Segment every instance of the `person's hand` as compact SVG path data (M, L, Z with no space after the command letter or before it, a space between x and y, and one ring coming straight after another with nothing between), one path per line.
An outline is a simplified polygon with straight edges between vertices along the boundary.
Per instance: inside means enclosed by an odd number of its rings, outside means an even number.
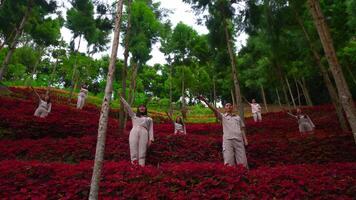
M244 143L246 147L247 145L248 147L248 143L247 138Z
M152 146L150 145L154 142L151 140L148 141L148 146Z

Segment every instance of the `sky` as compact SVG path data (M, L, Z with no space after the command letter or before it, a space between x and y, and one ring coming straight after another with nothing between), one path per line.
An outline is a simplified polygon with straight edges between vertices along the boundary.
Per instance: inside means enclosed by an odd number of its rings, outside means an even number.
M171 10L172 12L168 17L172 24L174 26L180 22L180 21L192 27L200 34L204 34L208 33L207 28L203 25L197 25L197 18L198 18L191 8L191 6L185 3L181 0L156 0L153 2L161 2L161 7L167 9ZM159 50L160 45L161 44L157 43L153 46L151 54L152 58L146 63L149 65L153 65L157 63L160 64L165 64L166 62L164 55ZM245 44L248 36L244 32L236 38L236 46L238 50ZM64 40L69 44L72 37L71 31L64 27L61 31ZM110 55L111 47L105 52L102 52L94 55L94 58L99 58L105 55ZM118 54L118 58L123 59L123 54L124 50L123 47L119 46ZM86 52L86 42L81 42L81 45L79 49L80 52ZM65 7L69 8L70 7L69 3L65 3ZM112 0L105 0L110 2L114 0ZM65 15L65 10L63 10L63 14Z

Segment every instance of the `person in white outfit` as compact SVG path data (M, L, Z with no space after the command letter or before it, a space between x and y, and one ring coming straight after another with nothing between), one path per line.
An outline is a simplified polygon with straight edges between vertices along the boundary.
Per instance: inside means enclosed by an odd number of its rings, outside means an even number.
M245 148L248 144L248 142L245 133L245 126L241 118L237 115L233 114L233 107L231 103L226 103L224 107L225 113L221 113L213 106L202 96L199 96L199 99L205 103L214 113L217 118L222 122L223 130L223 150L224 164L226 165L233 166L237 164L241 164L248 169L248 166Z
M88 90L86 86L82 86L80 92L78 93L77 108L78 109L83 109L85 103L85 99L86 99L88 94Z
M314 130L315 126L314 124L308 115L302 113L301 109L299 108L297 109L297 113L298 114L294 115L291 113L288 112L286 113L293 117L297 119L298 121L298 127L301 134L306 133L310 133L312 134Z
M251 103L248 102L251 107L251 111L253 116L254 122L261 122L262 120L261 110L261 106L257 103L256 102L255 98L254 100L253 98Z
M141 166L145 166L146 157L147 149L151 144L154 140L153 127L153 119L147 116L147 109L145 105L140 105L137 109L136 113L133 112L130 106L123 97L119 97L124 106L128 114L132 120L132 128L130 132L129 138L130 154L132 164L138 164Z
M177 115L175 122L173 119L172 115L170 115L167 111L166 113L168 117L172 122L174 126L174 135L181 134L187 135L186 134L186 126L182 117L178 116Z
M43 118L47 117L48 115L51 111L52 103L51 105L50 97L47 93L41 97L34 89L35 88L31 87L34 93L35 93L38 98L39 103L38 107L35 111L34 116L38 117Z

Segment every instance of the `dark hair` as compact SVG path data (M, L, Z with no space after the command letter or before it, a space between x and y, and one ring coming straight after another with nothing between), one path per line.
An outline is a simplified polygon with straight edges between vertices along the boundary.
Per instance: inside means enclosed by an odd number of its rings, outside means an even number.
M183 118L181 117L177 117L175 121L175 122L180 124L183 125L184 125L183 120ZM178 120L179 118L179 122Z
M141 104L141 106L140 104L137 108L136 116L139 117L143 116L147 116L147 109L146 105ZM144 108L145 106L145 112L141 113L143 112L140 112L139 108L143 106Z
M41 99L44 98L43 100L45 101L46 96L48 96L48 100L46 101L48 104L51 103L51 99L49 94L43 94L43 97L42 95Z

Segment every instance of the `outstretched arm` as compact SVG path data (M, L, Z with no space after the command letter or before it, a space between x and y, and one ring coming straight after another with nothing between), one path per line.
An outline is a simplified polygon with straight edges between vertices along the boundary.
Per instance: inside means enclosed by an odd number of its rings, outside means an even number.
M172 121L173 124L174 122L174 121L171 115L171 113L170 115L167 111L165 112L168 117L170 121Z
M222 115L214 106L209 103L205 97L201 96L197 97L208 106L214 113L216 117L220 120L222 119Z
M287 114L295 118L297 118L297 116L292 114L293 113L287 112Z
M124 107L128 113L131 118L135 117L136 115L133 111L131 107L130 106L122 96L120 96L120 101L123 103Z
M250 105L252 104L243 96L242 95L242 99L246 101L244 102L246 102Z
M39 101L41 100L41 99L40 95L36 92L34 88L31 86L31 88L36 95Z

